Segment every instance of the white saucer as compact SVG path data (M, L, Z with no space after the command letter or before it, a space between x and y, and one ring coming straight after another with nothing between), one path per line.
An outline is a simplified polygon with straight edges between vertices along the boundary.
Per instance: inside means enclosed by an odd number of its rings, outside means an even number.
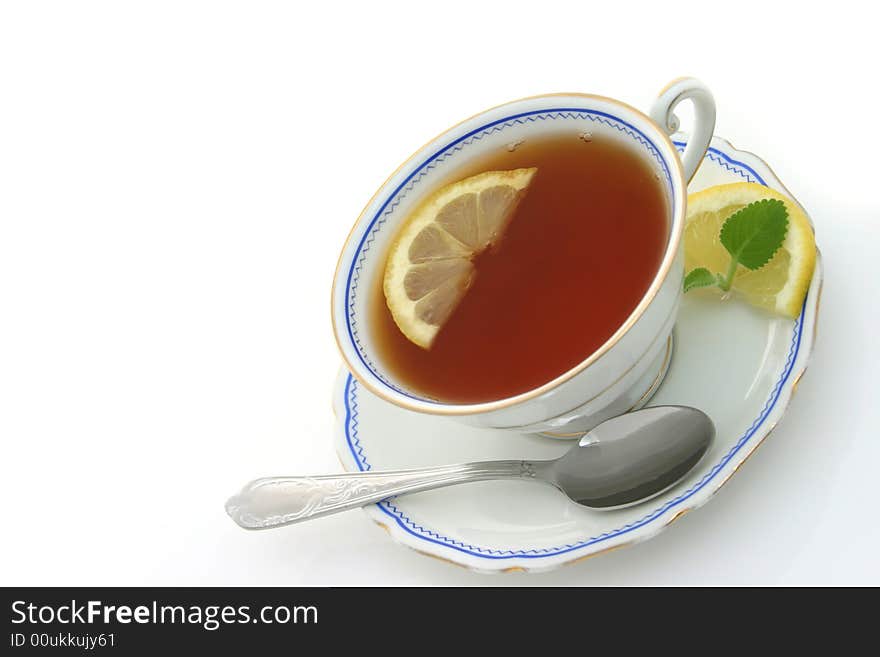
M653 537L685 513L704 504L745 461L781 419L807 365L812 348L821 290L822 268L820 256L800 318L795 321L770 317L736 300L725 303L686 295L674 332L676 346L666 378L648 405L681 404L699 407L711 416L717 428L716 441L705 459L683 482L655 499L629 509L599 512L574 505L552 487L522 481L482 482L396 498L365 508L371 518L386 528L393 539L420 552L482 572L519 570L542 571ZM336 448L344 467L349 471L406 468L486 459L553 458L570 448L570 441L467 427L447 418L421 415L395 407L372 395L343 369L334 389L334 408L337 414ZM767 165L755 155L734 149L727 141L716 137L688 191L728 182L754 181L789 194ZM676 135L675 144L682 150L684 136Z

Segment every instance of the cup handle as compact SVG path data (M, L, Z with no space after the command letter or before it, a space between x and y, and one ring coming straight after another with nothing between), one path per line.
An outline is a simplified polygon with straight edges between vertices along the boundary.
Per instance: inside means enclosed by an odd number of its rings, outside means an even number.
M674 112L675 107L683 100L689 99L693 102L695 110L695 125L681 158L686 182L690 182L702 161L711 141L714 130L716 113L714 100L711 93L703 83L694 78L679 78L665 87L653 104L650 110L650 118L670 135L678 131L680 123Z

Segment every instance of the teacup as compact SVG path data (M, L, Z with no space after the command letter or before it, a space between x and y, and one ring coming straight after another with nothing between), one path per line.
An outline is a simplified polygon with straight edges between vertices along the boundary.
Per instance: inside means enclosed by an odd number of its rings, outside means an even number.
M347 367L364 387L388 402L416 412L449 416L472 425L565 437L578 436L604 420L644 405L661 383L672 354L672 331L682 294L683 268L682 239L687 197L686 188L704 156L714 131L715 109L711 94L698 80L682 78L665 87L651 109L650 117L619 101L596 95L570 93L543 95L515 101L488 110L459 123L421 148L393 173L362 211L341 253L332 288L332 318L336 340ZM574 129L628 140L657 174L666 195L668 236L662 261L646 293L626 320L603 345L570 370L540 386L516 396L483 403L455 404L424 398L405 388L382 364L368 317L370 295L383 275L387 247L411 209L429 192L454 180L462 165L506 144ZM685 98L694 102L695 125L684 152L680 155L668 136L679 128L673 109ZM563 308L555 321L566 321Z

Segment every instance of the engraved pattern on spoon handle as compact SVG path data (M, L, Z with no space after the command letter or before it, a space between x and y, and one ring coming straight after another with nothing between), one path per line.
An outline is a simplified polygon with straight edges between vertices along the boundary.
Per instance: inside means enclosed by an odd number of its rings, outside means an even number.
M536 470L532 462L512 460L474 463L413 470L371 472L305 477L276 477L257 479L246 485L239 494L231 498L226 505L227 512L236 523L247 529L265 529L294 523L339 512L377 502L390 497L467 482L494 479L534 479Z

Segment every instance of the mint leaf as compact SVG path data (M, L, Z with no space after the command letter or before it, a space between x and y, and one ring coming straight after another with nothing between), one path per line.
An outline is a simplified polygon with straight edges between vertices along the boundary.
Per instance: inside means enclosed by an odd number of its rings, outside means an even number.
M693 289L717 285L716 275L712 274L708 269L700 267L693 270L687 274L684 280L684 293Z
M733 257L732 270L736 262L752 270L762 267L770 260L783 243L788 228L788 214L783 202L776 199L766 199L751 203L732 215L725 221L720 234L721 243ZM728 276L728 285L732 277L732 271Z

